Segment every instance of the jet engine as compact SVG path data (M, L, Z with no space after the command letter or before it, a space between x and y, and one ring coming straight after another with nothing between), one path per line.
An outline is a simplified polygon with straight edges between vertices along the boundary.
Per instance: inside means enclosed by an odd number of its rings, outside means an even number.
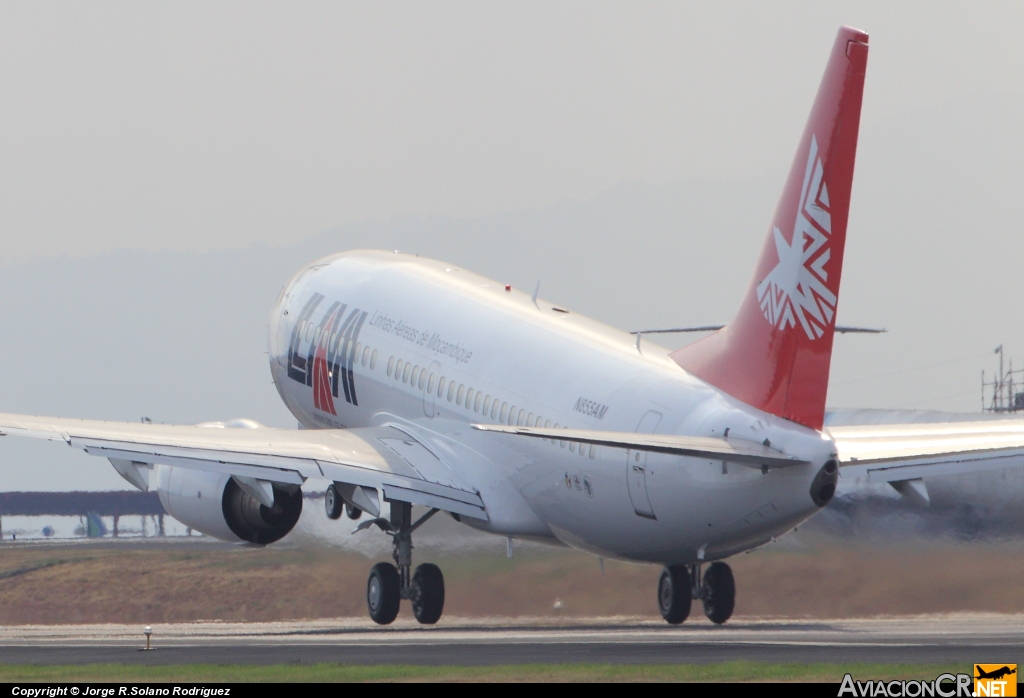
M265 506L230 475L157 464L158 494L166 512L182 523L207 535L231 542L247 542L265 545L279 540L292 530L299 518L302 508L302 492L297 485L273 484L273 507Z

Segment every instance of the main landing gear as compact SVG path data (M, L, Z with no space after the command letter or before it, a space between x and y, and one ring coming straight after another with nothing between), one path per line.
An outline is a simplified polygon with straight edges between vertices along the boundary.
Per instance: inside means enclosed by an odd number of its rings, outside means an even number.
M412 532L439 510L433 509L412 524L411 517L411 504L392 501L390 521L380 518L364 522L360 528L375 524L393 536L393 556L395 564L385 562L377 563L371 570L367 585L367 601L370 618L380 625L388 625L396 619L402 598L411 601L414 616L421 624L434 624L441 618L445 596L443 575L436 565L429 563L419 564L414 574L410 574L412 563Z
M706 616L713 622L720 625L726 622L733 613L735 598L735 583L731 569L725 562L713 562L702 576L700 564L668 566L664 568L658 584L658 604L663 618L669 623L675 625L684 622L690 614L692 601L698 599L702 601Z

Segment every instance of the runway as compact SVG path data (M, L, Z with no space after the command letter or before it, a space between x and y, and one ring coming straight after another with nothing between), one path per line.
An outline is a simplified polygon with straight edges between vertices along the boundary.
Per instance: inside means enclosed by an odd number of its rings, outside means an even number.
M736 660L809 663L832 662L936 663L941 662L1021 662L1024 658L1024 615L980 614L953 614L879 619L811 620L737 620L720 628L702 618L675 628L649 618L536 619L445 619L436 627L426 628L404 619L384 629L358 618L274 623L230 623L208 622L152 626L152 652L139 651L145 644L142 626L102 625L62 626L11 626L0 628L0 664L72 664L101 663L178 664L182 663L249 664L311 663L450 665L484 665L546 663L712 663Z

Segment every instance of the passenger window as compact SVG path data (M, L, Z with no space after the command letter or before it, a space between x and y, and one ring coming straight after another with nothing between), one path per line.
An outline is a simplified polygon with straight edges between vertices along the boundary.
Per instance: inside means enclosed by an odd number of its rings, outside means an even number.
M596 452L597 448L595 444L591 444L589 447L589 455L590 459L595 459L596 455Z
M370 366L371 370L375 370L375 368L377 361L378 351L374 350L371 356L370 362Z
M420 370L418 366L415 366L412 370L411 380L411 384L414 388L418 380Z
M305 337L306 341L310 341L312 337L315 326L311 323L306 324L306 335Z
M361 344L357 343L355 347L354 356L354 361L358 361L358 357L360 356L361 348Z
M481 408L482 401L483 395L481 392L477 392L474 404L474 412L479 413Z
M319 341L321 337L322 330L323 329L318 327L315 332L313 338L313 344L317 344Z
M529 413L525 423L525 426L533 426L533 420L534 416L533 413Z
M465 395L465 389L464 385L460 385L457 392L456 400L456 404L460 406L462 405L462 402Z
M393 356L389 359L387 371L387 377L391 377L393 374L395 363L395 359Z
M546 420L544 424L544 428L550 428L551 426L551 422L550 420Z
M581 443L579 445L579 454L582 456L586 456L587 444Z
M423 390L427 377L427 369L425 368L420 371L418 383L418 389Z
M569 445L569 451L575 453L576 447L576 442L570 442Z
M517 420L517 426L522 426L526 424L525 419L526 413L525 409L520 409Z
M508 407L507 403L502 403L501 407L500 416L500 421L505 423L508 413ZM497 402L494 403L497 404Z
M437 396L439 398L443 397L446 383L446 378L442 376L439 381L438 385Z
M403 383L408 383L413 365L406 363L402 378Z
M405 365L403 360L399 359L396 364L395 373L395 380L401 380L404 365Z
M492 401L491 396L487 395L484 400L483 405L483 412L485 416L490 412L491 404ZM493 414L492 417L493 419Z
M431 373L428 380L427 389L427 393L433 393L434 389L436 385L436 374Z
M516 425L517 410L516 406L513 405L510 409L508 420L508 425Z
M447 399L449 402L453 401L456 389L456 385L454 381L450 381L447 393Z
M465 404L467 410L472 409L472 402L474 394L474 390L472 388L468 388L466 393Z
M370 352L370 348L367 346L363 348L361 363L363 367L367 367L368 359Z

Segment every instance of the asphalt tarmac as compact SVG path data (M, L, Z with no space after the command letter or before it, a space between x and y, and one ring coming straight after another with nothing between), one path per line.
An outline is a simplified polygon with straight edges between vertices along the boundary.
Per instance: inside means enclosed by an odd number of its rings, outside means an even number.
M650 618L537 619L443 619L438 626L427 628L403 619L384 629L358 618L278 623L196 623L152 626L152 651L144 651L143 627L114 625L76 626L11 626L0 628L0 664L70 664L103 663L173 664L190 663L245 664L318 663L448 665L487 665L541 663L713 663L735 660L775 662L883 662L888 663L987 662L1024 662L1024 615L956 614L885 619L805 620L736 620L718 628L701 618L675 628Z

